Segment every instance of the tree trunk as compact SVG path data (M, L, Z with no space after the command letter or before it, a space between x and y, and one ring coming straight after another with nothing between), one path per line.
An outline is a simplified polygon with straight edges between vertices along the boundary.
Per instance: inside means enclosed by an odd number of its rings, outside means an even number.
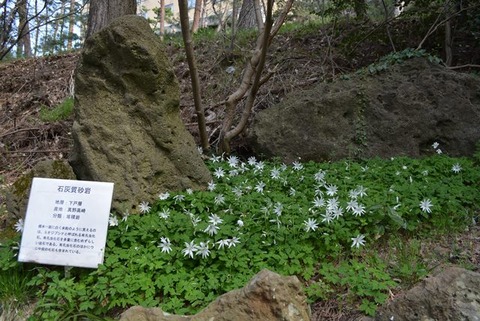
M21 56L22 54L26 57L31 57L32 53L31 50L31 46L30 31L28 21L27 0L19 0L17 5L18 5L19 24L18 31L18 38L19 40L17 44L17 57Z
M243 0L242 6L240 10L237 26L238 29L249 29L256 28L257 26L257 21L256 17L254 0Z
M61 4L60 17L60 24L58 42L58 50L59 52L63 52L65 48L65 38L64 29L65 31L66 17L65 15L66 11L66 0L63 0Z
M205 152L210 149L207 131L206 130L206 121L201 99L201 90L197 67L194 54L193 43L190 31L188 11L188 4L187 0L178 0L181 27L185 50L189 67L189 71L191 79L194 102L197 117L199 133L202 148Z
M160 30L160 36L162 40L163 40L165 32L165 0L160 0L160 9L159 16Z
M200 16L201 16L203 0L196 0L195 3L195 7L193 20L192 25L192 33L196 33L197 32L199 28Z
M73 40L75 21L75 5L76 1L74 0L70 0L70 6L69 10L70 14L69 21L69 29L68 36L67 49L68 51L72 50L73 46Z
M136 14L136 0L90 0L90 6L87 33L86 36L87 40L95 33L106 27L109 23L120 16L132 14Z

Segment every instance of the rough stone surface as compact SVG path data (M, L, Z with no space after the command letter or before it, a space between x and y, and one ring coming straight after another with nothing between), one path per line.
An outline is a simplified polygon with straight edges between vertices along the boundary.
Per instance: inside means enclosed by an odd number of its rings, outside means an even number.
M351 157L381 157L406 156L417 157L434 153L431 144L438 141L441 150L451 156L470 156L475 152L475 145L480 139L480 77L451 71L439 65L435 65L422 58L416 58L391 67L386 71L370 76L353 75L348 79L320 85L310 90L302 91L287 98L278 105L259 112L256 116L249 132L248 139L256 155L276 156L288 161L298 160L315 161L336 160Z
M437 275L428 278L404 294L395 298L391 303L379 309L375 317L374 321L388 321L392 320L411 321L480 321L480 273L470 271L457 267L451 267L446 269Z
M124 16L114 21L106 28L87 41L76 71L74 121L72 132L74 146L70 162L79 179L115 182L113 207L119 210L130 209L142 201L151 201L161 192L188 188L201 189L212 179L197 150L194 140L181 121L179 110L179 87L163 44L150 28L146 20L137 16Z
M7 190L6 197L6 206L8 212L18 218L24 218L26 211L32 180L35 177L49 178L66 179L76 179L74 172L68 163L63 160L45 160L39 162L27 173L19 177L11 187Z
M158 308L149 308L133 307L122 314L120 321L208 321L212 320L219 321L310 321L310 312L300 281L295 277L285 277L267 270L263 270L252 278L244 288L229 292L221 296L202 311L195 315L189 316L168 315Z

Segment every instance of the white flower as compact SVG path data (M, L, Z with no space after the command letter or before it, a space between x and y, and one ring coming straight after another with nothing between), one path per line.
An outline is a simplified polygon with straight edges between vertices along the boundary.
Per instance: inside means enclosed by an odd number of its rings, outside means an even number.
M234 237L228 240L228 246L229 248L233 246L233 247L237 246L235 245L240 243L240 239L238 237Z
M314 177L318 184L319 183L324 183L325 179L326 172L323 170L321 170L317 172L314 176Z
M223 222L223 218L222 220L218 215L214 214L210 214L209 218L209 222L213 224L213 225L217 225L222 223Z
M215 243L218 244L218 249L221 249L225 247L226 246L228 246L230 241L227 239L222 239L224 240L220 240Z
M279 202L277 202L273 210L273 211L277 216L281 216L282 214L283 208L283 204Z
M332 210L338 207L339 205L338 198L336 197L334 198L328 199L327 202L327 210Z
M198 216L192 214L191 217L190 215L191 221L193 226L197 226L199 222L200 224L201 220Z
M214 203L217 205L220 205L225 203L225 198L223 194L219 194L217 195L216 195L214 199Z
M364 214L365 212L365 206L361 204L359 204L357 203L352 210L353 214L356 216L360 216Z
M462 169L462 168L459 163L457 163L453 165L451 170L455 173L459 173Z
M170 209L166 208L167 209L163 209L160 213L159 211L159 216L163 219L168 219L170 215Z
M431 213L431 208L433 205L430 199L423 199L420 203L419 205L422 211L427 213Z
M304 226L305 232L314 231L318 228L318 224L315 219L309 218L308 220L304 221L305 228Z
M296 195L296 191L292 186L289 191L289 195L291 196L295 196Z
M243 190L242 192L241 188L237 187L234 187L232 190L232 191L235 195L238 199L239 198L243 195Z
M175 203L184 201L185 199L185 195L179 194L178 194L173 197L173 198L175 202Z
M255 165L254 173L255 171L255 173L258 172L262 172L264 168L265 165L262 161L258 161Z
M362 167L361 168L362 172L364 172L368 171L369 167L368 166L364 166Z
M315 196L313 203L315 208L316 207L321 207L325 206L325 202L323 198L318 196L316 198Z
M272 179L276 179L280 178L280 170L275 167L271 170L270 175Z
M301 162L296 161L292 163L293 167L294 170L298 171L303 169L303 164L299 163Z
M211 161L214 163L220 162L222 159L222 157L220 156L215 155L211 156Z
M359 185L356 190L358 195L358 196L362 197L367 196L366 190L368 189L361 185Z
M359 248L360 246L364 246L365 244L365 236L360 234L357 237L351 238L352 242L352 246L350 247L355 247Z
M438 148L439 144L438 142L434 142L432 145L433 148L436 149Z
M256 158L253 156L252 156L248 158L248 164L251 166L255 166L257 162Z
M259 193L263 193L264 187L265 189L266 184L262 182L260 182L254 187L257 192Z
M238 221L237 219L237 224L239 227L243 227L244 226L244 222L243 221L239 219Z
M20 233L23 232L24 228L24 221L23 219L19 219L15 224L14 227L15 225L15 230Z
M429 175L428 174L428 170L424 170L423 172L422 170L422 174L425 176Z
M327 191L327 195L332 196L336 195L338 189L336 185L327 185L326 187Z
M192 241L189 243L185 242L185 247L182 251L182 254L183 252L184 256L188 256L191 258L193 258L195 253L196 253L198 249L197 245L194 244L194 241Z
M125 222L126 222L130 214L128 210L127 210L123 213L122 217L122 221Z
M232 155L227 158L227 161L230 166L230 167L234 167L234 168L238 166L239 162L239 158L233 155Z
M218 179L224 177L225 175L225 170L224 172L223 168L219 167L220 168L216 168L214 172L214 176L218 178Z
M210 235L211 236L212 236L218 233L219 227L217 225L213 224L209 224L205 229L206 230L202 231Z
M442 150L441 149L438 149L436 150L437 154L440 154L438 155L442 154Z
M315 196L319 196L323 197L323 193L324 194L322 190L320 188L321 186L317 187L316 187L314 191Z
M212 181L208 183L208 185L207 189L210 191L214 191L216 187L216 184Z
M334 219L338 219L341 216L343 216L343 209L341 207L337 207L333 209L332 210L332 214Z
M158 196L158 197L160 200L164 200L168 199L170 195L169 192L164 192L166 193L160 193Z
M349 195L351 199L357 199L359 195L358 190L356 189L353 190L353 189L349 191Z
M192 195L193 193L193 189L189 188L187 188L186 191L187 194Z
M205 258L209 256L210 252L208 244L208 240L207 242L200 242L199 246L197 246L197 250L196 255L201 255L202 258Z
M239 170L235 169L233 169L229 171L229 176L232 177L238 176L239 172Z
M349 211L353 211L354 208L358 206L358 203L356 199L352 199L347 203L346 210Z
M202 156L203 152L203 148L201 146L197 146L197 149L200 155L201 154Z
M161 252L164 253L170 253L172 251L171 244L170 240L169 239L165 237L161 237L161 241L158 247L161 248Z
M149 212L151 208L149 204L150 203L143 201L145 202L141 202L139 206L140 210L141 213L145 213Z
M117 217L113 215L110 215L109 218L109 222L108 220L109 226L118 226L118 222L119 224Z
M331 212L329 211L327 211L323 216L322 214L323 220L322 218L322 222L326 222L328 224L332 221L333 221L334 218Z

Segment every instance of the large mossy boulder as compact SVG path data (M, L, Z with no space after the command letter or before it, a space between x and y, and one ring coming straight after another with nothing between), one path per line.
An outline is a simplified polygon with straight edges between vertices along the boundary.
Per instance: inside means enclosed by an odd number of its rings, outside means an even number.
M294 93L279 104L257 114L249 132L249 141L255 153L260 155L281 157L286 161L301 160L325 161L347 158L361 158L405 156L417 157L434 153L432 144L437 141L441 150L451 156L471 156L475 151L475 145L480 139L480 77L456 72L422 58L415 58L390 67L385 71L372 75L355 74L346 79L320 84L314 88Z
M151 201L161 192L190 188L201 189L211 180L211 176L199 154L193 138L183 125L179 111L179 86L170 62L166 55L164 45L154 33L145 19L137 16L124 16L114 21L87 41L76 71L75 90L74 124L72 131L74 146L70 162L79 179L111 182L115 183L113 207L119 210L130 209L143 201Z

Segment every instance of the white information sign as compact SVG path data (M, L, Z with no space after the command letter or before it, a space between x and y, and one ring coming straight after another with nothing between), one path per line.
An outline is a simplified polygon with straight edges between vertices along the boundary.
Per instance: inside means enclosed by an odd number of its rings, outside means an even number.
M103 263L110 210L113 192L113 183L39 178L33 178L25 220L18 260L24 262L92 268L96 268Z

